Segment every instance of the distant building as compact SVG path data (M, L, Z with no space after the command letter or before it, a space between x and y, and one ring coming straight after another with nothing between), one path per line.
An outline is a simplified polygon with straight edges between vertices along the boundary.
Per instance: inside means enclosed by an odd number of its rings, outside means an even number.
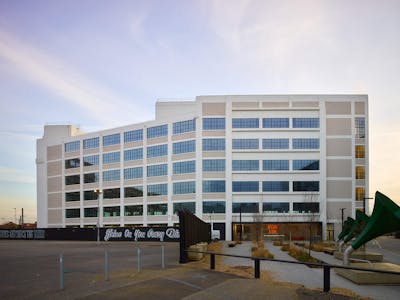
M173 225L179 222L175 211L184 208L193 212L199 217L208 222L228 240L238 237L241 224L243 238L249 239L254 233L254 223L262 222L265 234L289 234L295 239L307 238L308 223L313 222L313 234L325 238L337 235L341 228L343 208L345 218L349 215L354 217L356 209L363 209L364 198L368 193L368 99L366 95L267 95L227 96L200 96L190 102L156 102L156 120L92 133L83 133L76 127L69 125L44 126L44 136L37 141L37 193L38 227L96 226L98 206L100 210L99 222L101 226L128 226ZM94 188L102 191L98 201Z

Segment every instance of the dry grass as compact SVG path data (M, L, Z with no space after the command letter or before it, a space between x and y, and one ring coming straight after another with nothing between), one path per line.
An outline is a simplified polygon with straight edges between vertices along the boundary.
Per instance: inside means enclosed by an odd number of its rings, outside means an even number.
M263 248L257 248L252 251L252 255L253 257L264 258L269 258L273 259L274 257L274 255L270 253L267 249Z
M273 245L276 246L282 246L283 244L283 242L281 241L273 241Z
M291 248L289 243L286 243L282 244L281 250L283 251L287 251L286 252L290 250L290 248Z
M307 252L300 249L296 247L291 247L289 250L288 254L293 257L299 261L304 262L310 262L315 263L320 262L314 258L307 253Z

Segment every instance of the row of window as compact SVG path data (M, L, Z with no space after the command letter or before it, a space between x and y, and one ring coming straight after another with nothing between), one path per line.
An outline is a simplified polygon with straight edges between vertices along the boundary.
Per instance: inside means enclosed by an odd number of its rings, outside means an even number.
M272 202L270 203L262 203L262 213L289 213L290 203L284 202ZM293 213L319 213L319 203L311 202L293 202ZM232 203L232 209L233 213L259 213L259 203L253 202L249 202L247 203ZM224 201L208 201L203 203L203 213L225 213L226 210ZM168 211L168 204L147 204L147 215L167 215ZM124 212L123 213L124 216L143 216L143 205L128 205L123 207ZM196 208L195 202L184 202L182 203L173 203L173 214L177 213L180 210L186 210L195 213L196 211L195 206ZM113 206L111 207L103 207L103 217L119 217L121 214L121 206ZM65 218L80 218L80 208L73 208L65 210ZM84 217L98 217L98 207L92 207L90 208L84 208Z
M260 171L260 160L232 160L232 171ZM262 160L262 171L289 171L289 160ZM319 160L292 160L292 170L297 171L315 170L319 170L320 168Z
M259 118L232 118L232 128L259 128ZM195 119L173 123L173 134L180 134L188 132L192 132L196 130ZM289 118L263 118L262 121L263 128L289 128ZM225 118L203 118L203 130L225 130ZM293 128L319 128L319 118L293 118ZM168 134L168 124L146 128L147 138L150 139L169 135ZM139 129L131 131L124 132L124 143L140 141L143 140L143 129ZM103 146L107 146L116 145L121 143L121 135L118 133L107 135L102 137L103 141ZM83 149L89 149L98 148L100 143L99 137L83 139ZM75 152L80 150L80 141L72 141L74 142L65 143L65 152ZM360 136L365 133L365 119L361 118L356 118L356 129Z
M226 143L224 138L211 138L202 140L202 151L225 151L226 147ZM292 149L319 149L320 145L318 138L294 138L292 141ZM232 139L232 149L237 150L257 150L260 148L259 143L259 139ZM272 139L262 139L262 149L289 149L289 138L274 138ZM174 155L185 153L195 152L196 148L195 140L186 141L173 143L172 151ZM161 145L151 146L147 147L147 158L164 156L168 155L168 144L163 144ZM124 150L124 161L127 161L143 159L143 148ZM103 155L103 164L119 163L121 159L119 150L115 152L105 153ZM91 155L89 156L84 156L83 159L84 166L99 165L99 155ZM65 169L80 167L80 162L79 158L65 160ZM357 153L361 152L360 148Z
M259 192L259 185L260 185L258 181L232 181L232 192ZM262 181L262 192L289 192L289 181ZM319 181L293 181L292 184L293 192L311 192L309 191L315 192L319 191Z
M319 118L292 118L292 128L320 128L320 123ZM232 128L259 128L259 118L232 118ZM289 128L289 118L262 118L262 128Z
M173 134L180 134L188 132L192 132L196 130L195 120L187 120L173 123ZM150 139L164 136L168 135L168 125L160 125L156 126L147 128L147 138ZM143 129L140 129L131 131L124 132L124 143L134 142L143 140ZM103 136L103 146L108 146L120 144L121 141L119 133ZM83 149L91 149L99 147L99 137L96 137L83 140ZM65 152L75 152L80 150L80 141L75 141L73 142L65 143Z
M289 192L289 181L262 181L262 192ZM232 182L232 192L259 192L259 181L236 181ZM294 192L300 192L319 191L319 181L292 181L292 187ZM187 181L185 182L177 182L173 183L173 195L196 193L196 186L195 181ZM225 181L221 180L205 180L203 183L203 193L208 193L225 192ZM150 196L168 195L168 184L164 183L165 184L157 184L147 185L147 195ZM143 186L124 187L124 194L126 198L143 196ZM119 188L112 188L103 190L103 199L112 199L121 197L120 190ZM80 194L79 190L74 192L66 192L65 197L66 201L80 201ZM97 195L93 190L88 190L84 192L83 200L97 200Z
M260 171L260 160L232 160L232 171ZM289 171L289 160L262 160L262 171ZM173 162L173 174L179 174L192 173L196 172L196 164L194 160L191 161ZM292 160L292 170L296 171L303 170L319 170L319 160ZM225 171L225 159L205 159L203 162L203 171L206 172ZM161 165L157 165L147 166L147 177L156 176L162 176L167 175L167 164L163 164ZM125 169L125 179L142 178L143 174L142 167ZM79 167L79 159L67 159L65 163L66 168ZM361 174L365 167L356 167L356 174ZM112 161L115 162L115 156L107 156L108 162Z

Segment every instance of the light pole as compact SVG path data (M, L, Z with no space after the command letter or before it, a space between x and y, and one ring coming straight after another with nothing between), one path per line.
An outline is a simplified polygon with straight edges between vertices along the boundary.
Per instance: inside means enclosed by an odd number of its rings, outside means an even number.
M340 208L341 212L342 226L342 230L343 232L344 220L344 212L345 208Z
M366 213L366 204L365 200L373 199L375 198L369 197L363 197L363 212Z
M97 200L97 234L97 245L100 245L100 205L99 200L101 193L102 195L102 190L97 188L98 189L94 189L94 192L96 196Z

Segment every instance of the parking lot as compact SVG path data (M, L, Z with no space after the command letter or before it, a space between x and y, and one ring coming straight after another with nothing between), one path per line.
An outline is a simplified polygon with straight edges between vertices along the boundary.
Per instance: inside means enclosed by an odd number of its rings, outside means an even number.
M90 290L94 291L112 287L116 285L122 285L129 282L129 277L137 273L137 247L141 248L141 263L143 271L161 269L161 242L103 242L99 245L94 242L54 241L38 241L0 240L0 269L3 278L0 283L0 299L30 299L34 298L39 299L57 297L60 292L59 254L63 253L65 272L64 280L65 284L65 293L70 293L71 297L87 294ZM178 266L179 251L179 243L165 243L165 263L167 270ZM109 257L110 281L105 283L104 274L105 249L108 251Z

